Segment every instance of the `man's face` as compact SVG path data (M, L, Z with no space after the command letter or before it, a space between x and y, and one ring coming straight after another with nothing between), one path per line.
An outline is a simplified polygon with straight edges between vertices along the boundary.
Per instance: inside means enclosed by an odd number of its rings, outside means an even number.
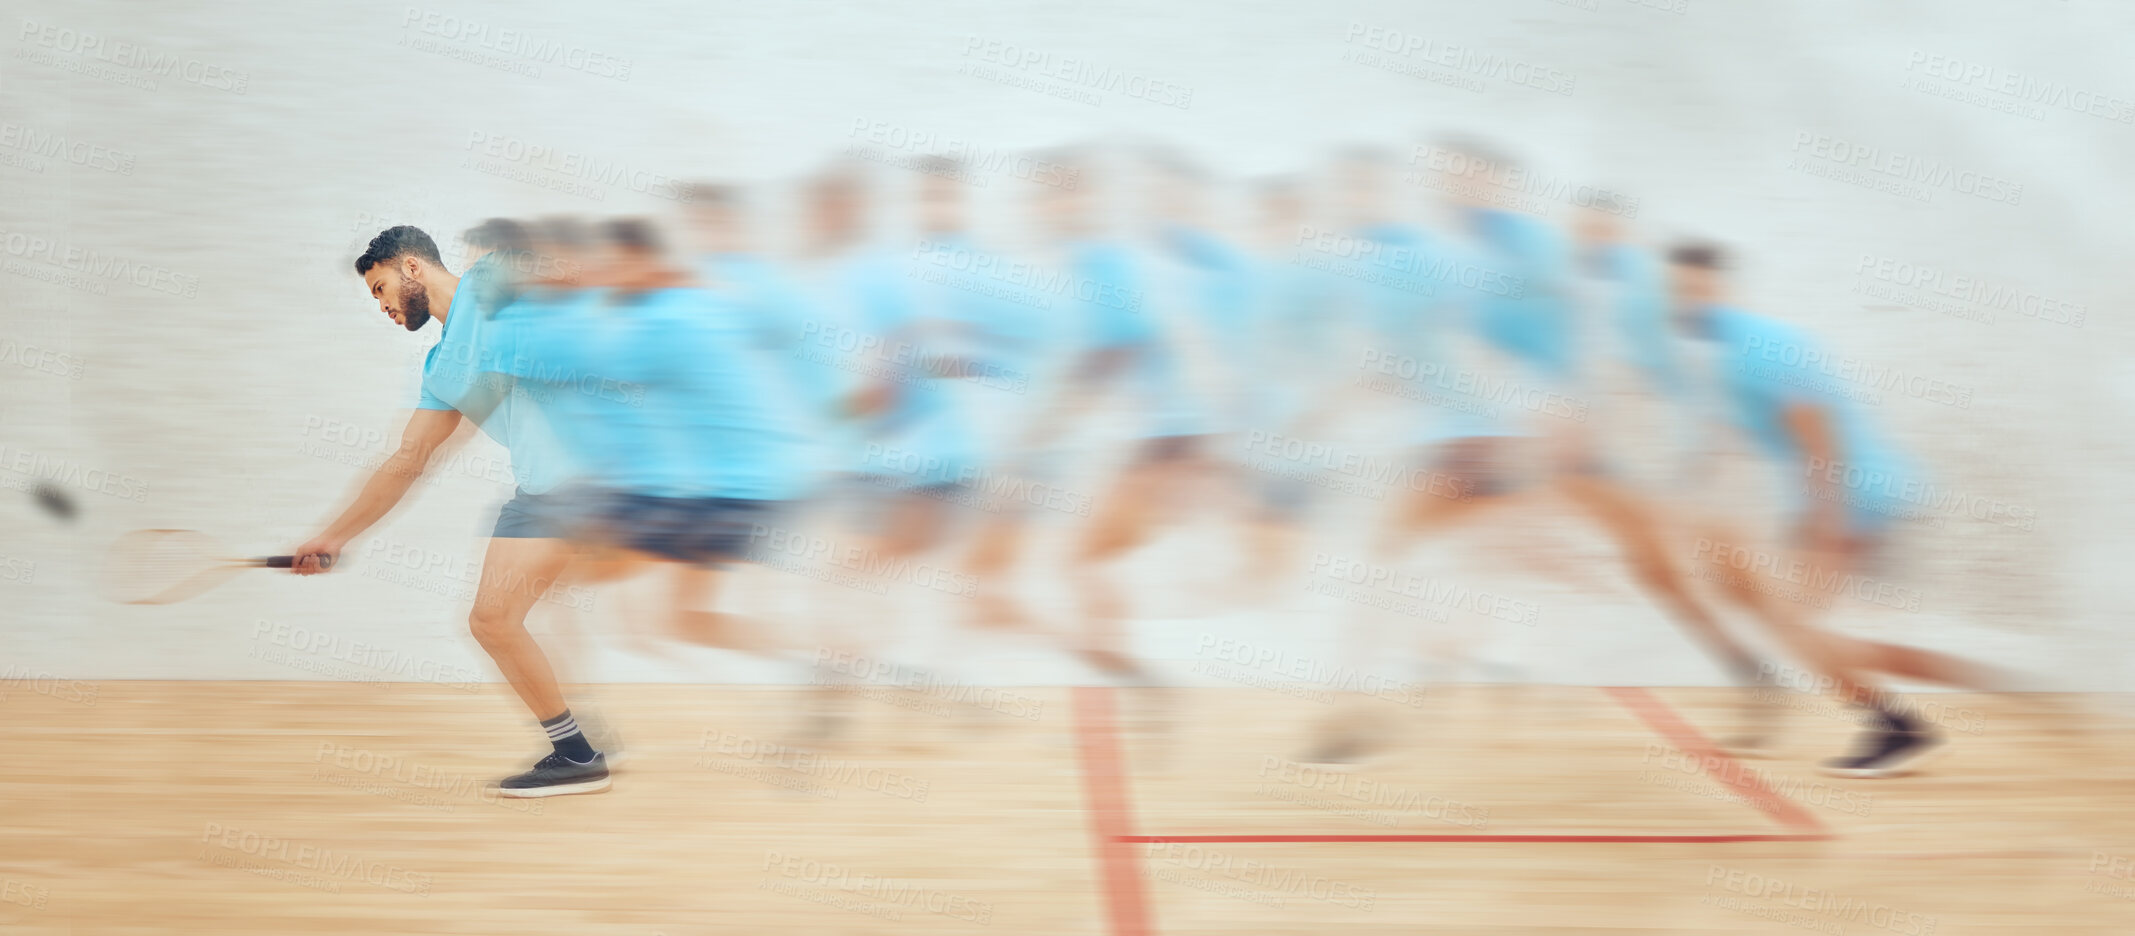
M412 332L421 329L431 318L431 310L427 293L418 277L420 261L411 256L402 256L391 261L373 266L364 276L369 291L378 302L381 310L397 324Z
M834 241L849 238L856 234L860 226L858 192L848 183L838 179L821 184L813 194L811 212L814 230L819 240Z
M690 232L695 247L702 251L718 251L731 249L740 236L739 220L733 207L723 203L706 203L692 207L688 215Z
M1089 177L1085 174L1080 185L1073 189L1051 186L1042 187L1034 196L1037 213L1044 230L1057 237L1076 237L1084 230L1089 212Z
M1695 321L1702 312L1703 307L1715 300L1717 292L1717 273L1712 270L1686 264L1676 263L1670 265L1670 283L1675 317L1679 324L1687 325Z
M1340 168L1338 187L1347 221L1352 224L1367 224L1382 218L1388 213L1383 175L1378 166L1365 161L1349 161Z
M1198 181L1183 173L1159 169L1150 181L1150 199L1154 207L1156 219L1161 222L1192 227L1204 224L1202 193Z
M1304 204L1302 198L1293 192L1284 191L1269 193L1263 196L1261 218L1263 237L1271 244L1280 245L1295 241L1305 221Z
M1502 194L1502 185L1509 172L1509 167L1499 165L1478 154L1456 150L1447 161L1446 168L1439 171L1439 181L1446 203L1457 209L1476 209L1492 207Z
M931 176L923 180L920 191L920 207L923 223L928 230L938 232L960 232L964 226L964 217L962 193L958 183L945 177Z
M602 285L621 287L638 286L659 269L658 254L615 244L607 244L597 250L596 282Z

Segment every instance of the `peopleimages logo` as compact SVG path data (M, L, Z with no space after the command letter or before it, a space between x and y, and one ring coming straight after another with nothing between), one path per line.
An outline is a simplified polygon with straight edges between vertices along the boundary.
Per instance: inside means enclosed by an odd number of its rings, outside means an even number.
M470 154L469 165L481 172L600 199L600 193L584 191L586 185L619 187L666 200L684 202L688 200L683 183L671 176L556 147L529 142L510 135L471 130L465 148ZM563 179L525 175L525 171L551 172Z
M1410 174L1408 182L1425 187L1453 190L1460 194L1472 194L1494 202L1506 202L1508 196L1533 196L1535 200L1560 203L1581 208L1594 208L1629 218L1638 217L1641 200L1630 195L1550 175L1521 166L1501 163L1437 144L1419 144L1414 147L1408 163L1418 169ZM1465 188L1451 188L1454 182L1471 183Z
M142 76L177 79L204 87L244 95L249 87L249 74L125 41L108 41L105 36L24 18L17 39L48 51L34 55L18 53L19 57L37 64L50 65L73 71L83 71L85 62L128 71L90 70L89 74L123 84L155 91L156 83Z
M1475 48L1418 33L1351 21L1344 42L1390 55L1441 67L1463 75L1474 75L1561 95L1573 95L1577 84L1576 76L1560 70L1509 56L1485 52Z
M21 476L17 478L0 477L0 485L29 490L28 479L35 478L62 487L91 491L134 502L145 502L149 489L148 481L94 467L85 468L80 462L22 449L10 449L0 442L0 470Z
M1084 89L1112 92L1160 105L1185 109L1190 107L1195 92L1192 87L1161 80L1142 73L994 39L975 36L967 36L963 54L967 59L1004 69L1027 72L1036 77L1061 81L1060 91L1080 93L1077 99L1092 103Z
M1807 131L1797 132L1792 150L1798 155L1788 166L1797 170L1919 198L1932 190L1941 189L2013 206L2021 204L2024 184L1948 164L1939 160Z
M140 287L184 298L197 297L199 277L175 272L167 268L138 262L126 258L37 235L0 229L0 250L11 256L52 265L87 277L126 281Z
M63 161L79 166L121 174L132 174L136 161L136 155L84 140L70 138L65 135L10 122L0 122L0 148L18 150L24 153Z
M1978 276L1954 272L1933 264L1913 262L1874 254L1861 254L1854 271L1864 284L1872 280L1884 287L1876 297L1921 304L1932 310L1977 317L1991 325L1992 313L1996 311L2081 328L2087 320L2088 305ZM1856 288L1857 292L1870 293L1870 289Z
M2034 529L2038 514L2034 508L1928 482L1873 466L1865 466L1811 456L1804 465L1803 476L1809 481L1853 495L1889 498L1910 505L1961 515L1976 521L2027 531Z
M1966 88L2001 96L2009 105L2040 104L2120 123L2135 123L2135 98L2123 98L2052 81L2032 74L2018 72L1981 62L1964 60L1914 49L1908 55L1905 67L1909 72L1939 79Z
M413 30L446 42L459 43L493 55L475 54L470 60L475 63L539 77L538 64L557 65L599 77L629 81L633 60L576 44L538 38L523 30L499 27L492 24L439 12L407 7L403 15L402 30ZM445 51L404 40L403 45L423 51Z

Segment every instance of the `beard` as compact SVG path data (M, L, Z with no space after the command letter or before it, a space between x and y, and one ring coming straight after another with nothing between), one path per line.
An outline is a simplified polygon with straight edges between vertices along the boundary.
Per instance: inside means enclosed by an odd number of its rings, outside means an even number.
M405 329L411 332L419 330L432 318L427 293L419 282L411 279L404 279L400 295Z

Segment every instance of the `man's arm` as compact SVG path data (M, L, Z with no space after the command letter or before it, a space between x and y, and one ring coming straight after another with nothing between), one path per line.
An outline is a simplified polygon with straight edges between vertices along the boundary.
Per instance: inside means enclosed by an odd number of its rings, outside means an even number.
M365 531L394 507L424 470L435 451L450 438L463 420L459 411L449 409L417 409L410 418L396 452L375 469L355 499L326 530L294 551L298 558L291 568L296 574L307 575L326 571L351 539Z
M1822 551L1835 551L1842 547L1844 492L1841 486L1828 482L1820 466L1840 465L1835 429L1828 408L1805 401L1796 401L1786 405L1784 417L1788 430L1796 440L1805 458L1803 466L1810 503L1808 517L1808 546Z

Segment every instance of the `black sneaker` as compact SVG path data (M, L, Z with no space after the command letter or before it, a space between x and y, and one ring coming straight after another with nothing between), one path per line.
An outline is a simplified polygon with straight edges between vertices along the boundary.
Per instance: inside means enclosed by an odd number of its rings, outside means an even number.
M506 797L527 798L598 792L608 789L611 784L606 758L597 751L591 763L577 763L558 752L544 757L530 771L502 780L499 786L499 795Z
M1761 684L1745 685L1737 710L1737 731L1720 739L1718 745L1723 751L1737 757L1758 758L1770 758L1778 732L1781 693L1788 691L1775 686Z
M573 708L573 717L585 735L589 744L601 755L601 762L609 766L620 767L628 756L625 742L621 734L599 711L589 706L581 709Z
M1918 767L1929 755L1940 753L1943 743L1940 737L1925 728L1907 730L1879 727L1867 734L1854 755L1823 761L1819 770L1826 775L1857 779L1885 778L1903 775Z
M1296 761L1301 764L1341 771L1361 768L1383 752L1383 746L1373 733L1351 729L1337 729L1324 737L1307 750L1297 756Z

